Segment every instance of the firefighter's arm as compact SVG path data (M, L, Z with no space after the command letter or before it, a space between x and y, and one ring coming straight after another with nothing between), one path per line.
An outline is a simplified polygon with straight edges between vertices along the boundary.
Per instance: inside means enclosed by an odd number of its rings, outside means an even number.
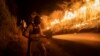
M40 29L40 34L43 38L44 37L46 36L44 35L42 30L40 26L39 25Z
M33 27L30 25L29 25L25 32L22 34L26 37L29 37L30 32L30 30L31 32Z

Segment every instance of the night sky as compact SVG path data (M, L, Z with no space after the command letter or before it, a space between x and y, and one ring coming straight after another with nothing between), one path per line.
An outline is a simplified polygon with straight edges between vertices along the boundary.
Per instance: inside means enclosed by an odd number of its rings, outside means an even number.
M65 1L69 2L72 0L7 0L7 3L11 12L13 13L11 14L15 14L19 16L24 17L29 16L32 12L37 11L39 13L47 11L50 13L55 10L58 9L60 9L58 5L59 4L61 4Z

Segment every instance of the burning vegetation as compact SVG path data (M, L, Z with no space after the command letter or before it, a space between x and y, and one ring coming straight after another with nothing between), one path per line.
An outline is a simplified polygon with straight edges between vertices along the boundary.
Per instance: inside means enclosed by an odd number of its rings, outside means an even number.
M79 31L83 29L87 29L96 28L97 26L97 29L100 25L100 0L79 0L81 1L76 1L72 2L74 1L68 2L70 3L64 2L64 3L59 5L58 3L58 7L59 6L64 10L56 10L49 15L43 15L41 16L44 27L43 29L46 30L50 30L54 32L52 33L55 33L63 30L63 31L67 30L65 31L71 30L75 30L76 28L78 32Z

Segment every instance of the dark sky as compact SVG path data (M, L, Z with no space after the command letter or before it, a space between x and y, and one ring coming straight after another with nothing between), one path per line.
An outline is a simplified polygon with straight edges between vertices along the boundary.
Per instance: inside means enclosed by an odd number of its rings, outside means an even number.
M20 9L23 11L23 10L27 13L31 13L33 11L39 11L39 12L48 10L48 11L52 12L50 11L54 11L53 10L58 8L57 4L60 3L64 2L62 1L64 0L16 0L17 3Z
M31 13L35 11L37 11L40 15L41 12L47 15L57 9L60 9L58 5L59 4L61 4L65 1L69 2L72 0L6 0L6 2L11 12L11 14L17 16L18 21L20 21L20 19L25 19L26 21L30 20L27 18L30 18ZM44 13L45 12L47 13Z
M59 3L61 3L65 0L16 0L17 4L20 6L21 6L26 9L27 8L29 8L29 10L33 8L34 9L41 9L39 10L44 9L51 9L55 7L57 7L55 6Z
M18 15L21 14L19 15L25 16L31 14L33 11L44 12L46 11L51 12L54 10L59 9L58 3L59 4L63 3L63 1L67 1L67 2L72 0L6 0L8 4L9 6L10 4L10 10L12 10L14 14L16 11Z

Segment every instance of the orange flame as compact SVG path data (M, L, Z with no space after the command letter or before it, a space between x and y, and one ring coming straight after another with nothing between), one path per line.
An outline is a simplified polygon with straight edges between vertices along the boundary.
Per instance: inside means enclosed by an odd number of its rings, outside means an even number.
M69 29L72 29L80 27L81 29L81 25L82 26L87 24L88 26L92 24L89 23L91 22L95 22L92 20L97 20L99 18L99 21L100 19L99 14L100 16L100 0L93 0L95 1L91 0L85 0L85 2L79 9L75 9L75 10L70 8L70 9L65 10L62 17L58 18L55 18L52 20L51 21L49 20L50 16L46 16L48 17L48 20L44 23L47 24L45 27L46 30L56 28L54 27L59 26L60 29L62 29L62 27L66 26L66 28L69 27ZM99 24L95 21L97 23L93 24L92 25L94 25ZM58 12L60 11L57 12L53 12L55 13L58 13L57 16L59 13ZM44 18L43 15L42 17Z

